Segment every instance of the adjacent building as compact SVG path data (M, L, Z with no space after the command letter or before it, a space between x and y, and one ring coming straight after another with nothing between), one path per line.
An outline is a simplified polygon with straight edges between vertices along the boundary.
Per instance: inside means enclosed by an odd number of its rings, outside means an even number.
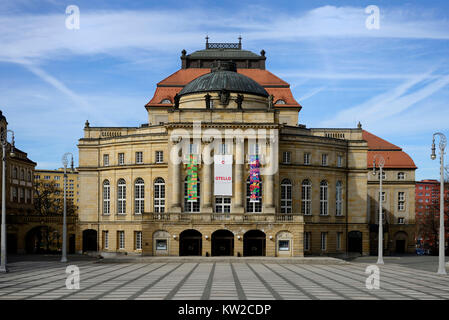
M388 225L385 250L411 250L414 237L414 165L412 160L399 148L362 129L361 125L354 128L308 128L297 121L302 107L293 97L289 84L266 69L265 50L258 54L242 49L242 43L209 43L207 38L206 48L189 54L183 49L181 57L181 69L159 82L153 97L146 105L147 119L145 124L135 127L93 127L86 121L83 137L79 141L79 218L76 244L78 251L99 251L103 254L183 255L274 256L335 255L351 252L368 255L375 236L378 179L371 174L372 158L375 153L382 153L386 157L385 221Z
M440 208L440 191L441 185L439 180L426 179L426 180L417 181L415 190L416 204L416 210L417 244L421 247L427 249L435 249L438 243ZM446 236L445 239L449 239L449 219L448 215L449 211L449 184L445 182L444 191L444 204Z
M27 153L8 143L6 144L6 186L5 195L6 199L7 245L7 252L12 253L23 252L25 245L25 235L28 230L26 228L28 217L34 212L33 197L33 176L36 163L29 159ZM5 117L0 110L0 131L2 135L8 130L8 123ZM11 141L12 136L8 133L8 141ZM0 181L2 178L2 172L0 169ZM5 199L0 199L1 203ZM0 191L2 187L0 182ZM0 147L0 154L2 150Z

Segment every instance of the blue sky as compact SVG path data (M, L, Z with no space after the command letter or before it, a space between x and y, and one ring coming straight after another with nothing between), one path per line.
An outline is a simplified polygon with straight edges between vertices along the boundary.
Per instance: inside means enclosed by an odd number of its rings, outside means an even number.
M430 146L433 132L438 131L449 134L449 1L261 1L256 4L252 1L113 1L1 0L0 8L0 106L16 136L17 146L27 152L40 168L53 169L61 166L61 157L66 152L73 152L77 160L77 141L83 134L84 123L87 118L92 126L137 126L148 121L144 105L152 98L157 82L179 69L181 49L190 52L204 48L204 37L208 34L212 42L235 42L240 34L243 38L243 48L259 53L263 48L266 52L268 69L291 84L293 95L303 106L298 121L310 127L355 127L359 120L365 129L401 147L412 156L418 166L417 179L438 178L438 161L430 161ZM80 10L80 30L68 30L65 25L65 10L68 5L77 5ZM380 10L380 29L367 30L365 7L376 4Z

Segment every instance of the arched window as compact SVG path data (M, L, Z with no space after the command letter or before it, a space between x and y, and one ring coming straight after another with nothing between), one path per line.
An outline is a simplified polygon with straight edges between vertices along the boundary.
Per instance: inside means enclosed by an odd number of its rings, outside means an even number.
M117 213L120 214L126 214L126 183L124 179L120 179L118 180L117 189Z
M342 209L342 183L341 181L337 181L336 186L336 216L340 216L343 214Z
M135 214L142 214L144 211L144 198L145 194L144 187L144 180L141 178L137 178L135 181L135 211L134 209Z
M187 184L188 177L185 178L184 189L184 211L187 212L200 212L200 181L198 177L197 184L197 201L188 201L188 182Z
M323 180L320 184L320 215L328 215L328 185L327 181Z
M110 213L110 184L108 180L105 180L103 183L103 214L105 215L109 215Z
M25 180L25 173L24 169L21 169L20 174L20 178L21 180Z
M27 181L31 182L32 178L32 176L31 171L28 171L28 174Z
M291 213L292 211L292 185L290 180L288 179L283 179L281 183L281 213Z
M260 186L259 201L257 202L251 202L250 199L250 193L251 195L250 188L250 178L249 176L247 180L246 201L246 212L253 213L258 213L262 212L262 180L260 180Z
M280 99L276 101L275 104L276 105L283 105L287 103L283 100L281 99Z
M171 104L172 103L170 99L164 99L159 103L164 104Z
M14 167L13 170L13 178L16 179L17 179L18 175L18 171L16 167Z
M303 215L311 215L311 196L312 186L310 180L304 180L302 183L301 207L301 211Z
M157 178L154 183L154 212L158 213L162 213L165 212L165 183L164 179L160 178Z

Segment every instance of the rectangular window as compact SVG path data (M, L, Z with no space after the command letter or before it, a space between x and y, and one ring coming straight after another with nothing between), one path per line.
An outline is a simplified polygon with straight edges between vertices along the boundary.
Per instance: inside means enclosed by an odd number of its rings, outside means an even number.
M103 231L103 247L104 249L108 249L109 247L109 232L107 231Z
M156 242L156 250L161 250L166 251L167 249L167 240L165 239L157 239Z
M124 160L124 153L118 153L118 165L124 165L125 161Z
M344 233L340 232L337 232L336 244L336 248L337 250L341 250L342 248L342 234Z
M309 153L304 153L304 165L310 165L311 163L311 154Z
M125 249L125 235L124 231L118 231L118 248L121 249Z
M328 188L327 183L321 183L320 188L320 215L325 216L329 215L328 214Z
M230 213L231 211L231 197L216 197L215 200L215 212L218 213Z
M382 191L381 202L385 202L386 198L386 194L387 193L383 192Z
M54 176L54 180L60 180L60 176Z
M250 155L258 155L260 152L259 144L257 143L253 143L249 145L250 149Z
M38 180L40 180L40 175L35 175L35 179Z
M136 231L135 234L135 249L137 250L141 250L142 248L142 232L140 231Z
M22 188L19 189L19 194L20 202L21 202L23 203L25 199L25 196L24 189Z
M198 146L199 145L192 143L194 144L189 144L189 154L197 154L199 153Z
M343 156L339 155L337 157L337 167L343 167Z
M328 164L328 155L326 154L322 154L322 166L327 166Z
M290 164L291 162L291 152L285 151L283 153L283 157L282 159L284 164Z
M384 171L382 171L382 180L386 180L386 172ZM380 180L380 171L377 176L378 180Z
M44 176L45 181L46 180L50 180L51 177L49 176Z
M228 144L224 143L223 142L220 146L220 149L218 154L222 155L226 155L231 153L230 152Z
M309 232L305 232L304 235L304 249L305 251L309 251L311 248L311 233Z
M135 158L136 164L143 164L143 152L139 151L135 153L135 154L136 160Z
M163 151L156 151L155 158L156 156L156 163L163 163L164 160L163 155Z
M109 166L109 154L104 154L103 157L103 166Z
M405 180L405 173L403 172L399 172L398 175L398 180Z
M279 240L278 243L278 250L281 251L288 251L290 250L289 246L290 242L289 240Z
M403 217L399 217L401 218L398 218L398 224L404 224L405 223L405 219Z
M398 210L402 211L405 210L405 193L403 192L398 192Z
M324 251L327 249L327 232L321 232L321 250Z

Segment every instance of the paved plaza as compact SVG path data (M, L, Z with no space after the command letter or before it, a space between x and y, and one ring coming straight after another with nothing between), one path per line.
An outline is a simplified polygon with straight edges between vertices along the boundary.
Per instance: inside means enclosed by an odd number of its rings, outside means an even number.
M296 263L279 263L274 259L258 262L242 260L238 262L209 261L189 262L101 263L92 259L80 259L69 263L80 268L80 289L66 289L66 266L55 259L44 261L25 260L9 262L10 273L0 275L0 299L128 299L142 300L147 299L204 300L231 299L249 300L280 299L414 299L449 299L449 276L441 276L432 272L406 267L388 260L380 269L380 289L367 290L365 283L368 277L365 270L369 263L312 264Z

